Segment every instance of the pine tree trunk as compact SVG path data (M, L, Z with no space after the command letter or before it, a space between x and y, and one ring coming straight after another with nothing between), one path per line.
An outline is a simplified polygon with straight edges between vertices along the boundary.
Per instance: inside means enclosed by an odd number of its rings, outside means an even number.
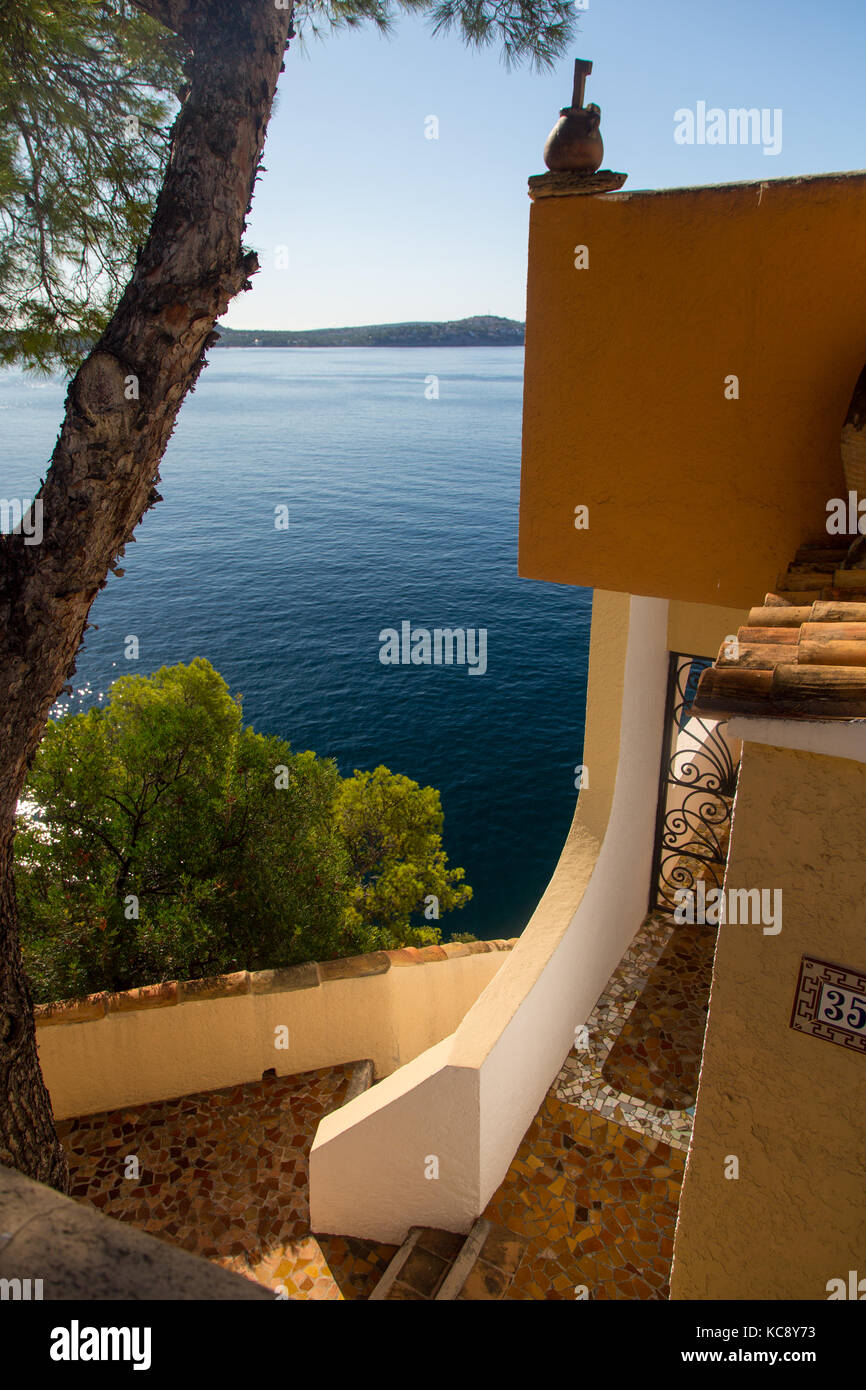
M0 1015L0 1163L22 1170L31 1177L65 1191L68 1185L68 1168L65 1154L56 1137L50 1103L43 1081L37 1055L33 1009L19 949L17 912L12 874L12 834L7 825L0 841L0 929L2 936Z
M257 266L255 255L242 253L242 237L292 15L269 0L137 0L138 6L177 28L190 47L189 90L175 126L167 171L148 240L112 321L70 384L61 431L46 481L38 495L43 511L42 544L25 546L23 534L0 537L0 1161L63 1190L67 1171L37 1057L32 1006L22 968L12 872L13 812L51 707L73 673L90 606L146 509L157 500L158 469L182 401L201 371L214 324Z

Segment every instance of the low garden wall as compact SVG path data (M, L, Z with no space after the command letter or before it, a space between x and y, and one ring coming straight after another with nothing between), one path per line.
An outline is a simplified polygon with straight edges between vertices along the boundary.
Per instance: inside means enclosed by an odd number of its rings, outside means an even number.
M378 1080L450 1035L500 967L513 943L500 940L387 951L270 971L242 972L205 980L174 982L36 1006L37 1040L42 1069L58 1119L167 1099L258 1079L268 1069L287 1075L371 1058Z

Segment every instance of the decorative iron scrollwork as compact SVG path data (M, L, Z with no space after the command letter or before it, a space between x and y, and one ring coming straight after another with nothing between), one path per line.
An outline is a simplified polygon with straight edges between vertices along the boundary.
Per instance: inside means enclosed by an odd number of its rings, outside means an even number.
M693 888L701 877L711 886L721 888L737 772L724 732L726 721L703 720L690 711L700 673L712 663L707 659L671 652L668 681L649 910L674 912L676 890Z

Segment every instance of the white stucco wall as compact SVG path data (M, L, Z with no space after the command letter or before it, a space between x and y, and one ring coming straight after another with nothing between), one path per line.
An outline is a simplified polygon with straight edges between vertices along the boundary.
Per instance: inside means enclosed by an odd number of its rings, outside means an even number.
M594 606L585 759L593 787L595 708L605 732L606 746L596 744L599 770L617 768L608 789L595 785L591 809L584 818L582 793L570 835L552 882L514 950L454 1033L320 1124L309 1161L312 1229L400 1242L412 1225L432 1225L465 1232L499 1185L523 1136L573 1041L575 1026L584 1022L645 915L648 896L667 670L667 601L597 594ZM620 702L616 733L610 731L611 702ZM610 809L599 818L599 804Z

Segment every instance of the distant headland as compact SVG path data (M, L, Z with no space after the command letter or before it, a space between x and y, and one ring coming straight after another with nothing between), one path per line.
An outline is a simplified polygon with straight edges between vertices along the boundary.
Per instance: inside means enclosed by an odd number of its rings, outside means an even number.
M220 337L217 347L421 347L444 346L515 346L524 344L524 323L506 318L493 316L477 316L455 321L439 322L412 322L299 331L285 330L235 330L216 324Z

